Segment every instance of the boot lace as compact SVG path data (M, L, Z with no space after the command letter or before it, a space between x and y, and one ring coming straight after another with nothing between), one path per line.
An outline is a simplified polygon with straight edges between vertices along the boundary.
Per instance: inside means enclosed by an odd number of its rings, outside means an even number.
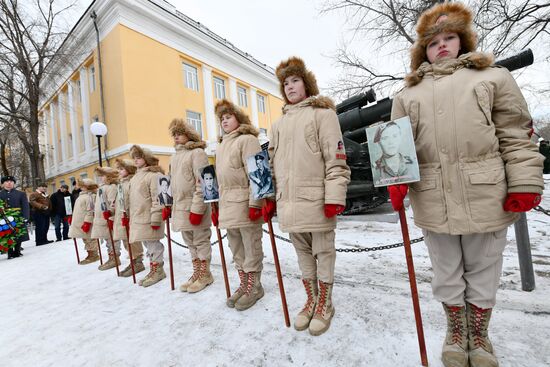
M481 347L485 349L487 348L486 341L483 331L485 329L486 317L487 314L490 309L486 309L480 308L472 304L471 307L473 311L472 316L473 320L470 320L470 323L475 347Z
M248 281L246 287L245 293L249 296L251 292L255 282L255 275L253 272L249 272L251 273L248 273Z
M312 284L310 280L302 279L302 281L306 290L307 296L307 300L301 312L304 312L309 314L313 309L315 305L315 298L313 292Z
M462 321L461 314L464 310L463 307L457 306L447 306L449 311L449 316L451 323L451 329L452 331L451 340L453 344L461 344L463 341L463 336L464 326Z
M316 312L316 314L321 315L323 314L325 310L327 293L327 288L326 284L320 281L319 282L319 287L318 302Z
M197 258L195 261L194 259L192 263L193 265L193 273L189 279L188 281L190 282L194 282L195 281L199 278L200 268L200 262Z

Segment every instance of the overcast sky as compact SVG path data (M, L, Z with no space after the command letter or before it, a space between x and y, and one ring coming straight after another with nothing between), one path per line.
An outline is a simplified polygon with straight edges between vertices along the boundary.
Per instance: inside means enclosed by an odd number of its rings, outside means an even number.
M242 50L252 55L260 61L274 67L282 60L294 54L305 59L306 65L316 74L320 89L327 88L330 81L336 79L340 71L336 69L330 56L343 41L346 30L345 17L341 14L334 13L319 15L319 8L324 0L288 0L266 1L236 0L169 0L178 10L204 25ZM534 65L517 78L520 85L550 85L550 74L540 65ZM550 98L541 98L524 91L534 114L550 113ZM92 0L78 0L75 22ZM369 58L369 49L365 46L361 56ZM376 91L379 99L385 97L380 91ZM389 58L388 62L397 62Z

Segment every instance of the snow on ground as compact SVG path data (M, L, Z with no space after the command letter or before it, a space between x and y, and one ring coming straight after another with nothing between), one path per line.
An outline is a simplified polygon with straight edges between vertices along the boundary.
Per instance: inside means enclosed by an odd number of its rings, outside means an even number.
M0 304L4 314L0 326L0 366L95 366L310 366L421 366L403 248L365 253L338 253L334 297L336 313L329 331L318 338L285 327L268 234L264 236L264 271L262 279L266 294L253 308L242 312L227 308L218 248L214 245L212 265L215 283L202 292L193 295L170 290L169 278L147 289L134 285L131 278L117 278L115 270L97 271L97 264L82 266L76 264L73 242L69 240L35 248L33 241L25 243L24 257L7 261L5 255L0 256L0 271L3 281L0 287ZM498 300L492 319L491 335L501 366L550 366L550 217L532 210L528 215L536 284L533 292L522 292L514 230L510 227ZM430 285L431 269L425 243L413 244L413 251L429 361L431 366L442 366L439 357L445 330L445 320L441 305L433 299ZM337 248L372 246L401 242L400 224L367 222L359 218L340 222L337 232ZM291 245L277 240L291 320L301 308L305 299L295 254ZM176 288L191 274L191 261L187 250L173 245ZM237 272L229 261L228 266L232 290L238 286ZM550 209L550 176L546 176L546 195L541 206ZM421 236L420 230L412 225L411 209L407 211L412 239ZM231 260L230 250L224 240L226 259ZM173 237L181 242L179 233ZM83 244L79 255L84 256ZM56 238L51 230L49 238ZM275 233L280 233L275 223Z

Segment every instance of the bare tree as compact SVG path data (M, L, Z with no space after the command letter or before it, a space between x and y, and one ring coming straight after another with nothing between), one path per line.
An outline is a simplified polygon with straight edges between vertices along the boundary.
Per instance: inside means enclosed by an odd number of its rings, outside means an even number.
M31 173L34 185L38 181L45 181L44 156L40 148L39 139L41 124L39 113L41 98L44 94L42 90L42 83L48 75L48 66L50 62L66 56L61 46L67 35L66 31L61 30L62 15L69 9L73 8L74 2L50 0L38 0L21 2L17 0L0 0L0 115L4 124L8 124L19 139L29 158Z
M387 93L396 87L408 71L409 56L408 52L416 37L415 25L421 13L441 0L327 0L322 3L320 14L338 12L343 14L349 27L347 37L332 56L336 64L342 71L340 77L330 85L330 92L337 97L345 98L373 87L380 89ZM550 42L550 3L546 0L530 1L480 0L464 2L473 9L475 26L479 36L480 49L494 53L496 57L512 54L530 46L546 41ZM549 62L550 52L547 47L541 48L542 58Z

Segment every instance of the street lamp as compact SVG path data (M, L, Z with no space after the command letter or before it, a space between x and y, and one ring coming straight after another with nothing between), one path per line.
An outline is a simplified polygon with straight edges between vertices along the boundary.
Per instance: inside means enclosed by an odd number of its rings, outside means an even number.
M104 123L100 122L95 122L90 125L90 129L91 133L97 137L98 143L99 165L101 167L102 167L101 146L101 137L105 136L107 133L107 127Z

